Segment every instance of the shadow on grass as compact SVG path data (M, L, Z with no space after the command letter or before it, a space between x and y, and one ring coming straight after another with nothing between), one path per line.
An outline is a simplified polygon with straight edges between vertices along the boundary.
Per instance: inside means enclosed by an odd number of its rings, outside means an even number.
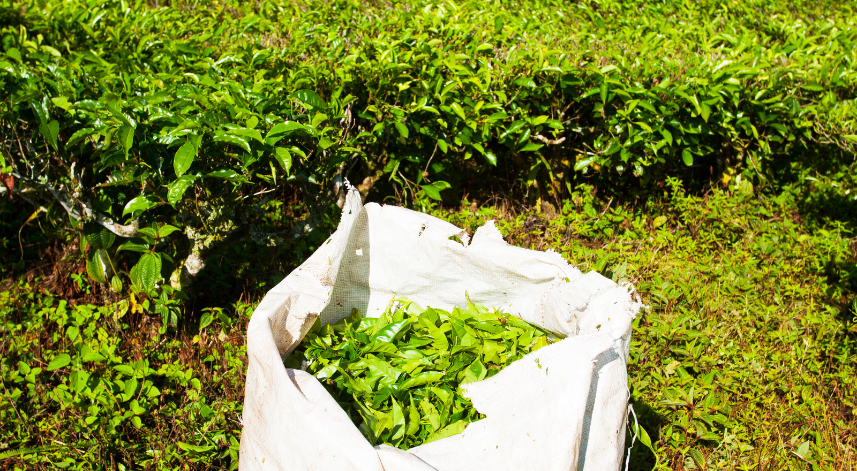
M0 278L10 278L25 275L34 268L39 266L43 253L54 241L55 235L42 230L41 221L37 219L26 222L35 208L19 200L0 197L0 241Z
M817 258L822 262L821 273L827 285L826 292L828 299L824 301L839 310L837 317L844 322L853 322L857 308L857 160L854 155L837 148L819 145L809 149L809 158L793 171L792 179L795 183L802 181L795 194L798 213L805 230L825 238L837 238L850 241L845 250L831 250L826 245L816 248Z
M639 424L647 433L654 447L660 438L659 433L664 421L662 417L646 403L640 400L631 402ZM654 469L657 461L655 455L637 438L631 450L628 471L650 471ZM632 440L632 435L630 430L626 437L626 447L630 445ZM634 422L634 414L629 414L629 425L633 430ZM628 459L626 450L625 459Z
M298 238L289 238L274 246L264 246L246 238L218 246L206 258L205 266L194 280L193 289L195 295L191 298L189 306L190 317L198 318L202 308L232 306L239 302L259 302L268 291L274 287L303 262L334 232L339 215L337 207L330 211L337 217L325 221L309 233Z
M816 188L807 188L799 201L799 212L811 226L822 228L837 223L844 230L851 233L857 232L857 201L852 191L845 195L838 187L831 185L820 186Z

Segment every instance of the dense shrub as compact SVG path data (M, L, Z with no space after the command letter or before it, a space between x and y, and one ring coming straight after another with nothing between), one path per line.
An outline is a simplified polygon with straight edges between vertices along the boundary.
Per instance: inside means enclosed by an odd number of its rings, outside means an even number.
M854 151L854 46L857 33L849 5L830 2L711 1L687 5L611 1L594 3L442 2L410 1L394 5L336 1L309 6L294 2L211 2L156 4L72 0L68 2L13 1L0 8L0 85L6 98L0 105L0 131L4 187L55 216L66 211L87 235L91 278L107 283L118 271L112 262L118 251L143 253L128 274L135 289L150 291L165 278L180 287L200 270L212 245L229 237L247 236L263 244L281 243L288 234L270 232L255 223L267 193L284 184L298 188L310 212L298 231L311 228L335 199L345 176L367 192L373 187L417 207L428 208L446 189L517 188L534 199L558 200L575 180L593 175L610 184L651 186L669 175L727 180L738 171L756 182L778 178L778 171L819 158L818 153L848 154Z

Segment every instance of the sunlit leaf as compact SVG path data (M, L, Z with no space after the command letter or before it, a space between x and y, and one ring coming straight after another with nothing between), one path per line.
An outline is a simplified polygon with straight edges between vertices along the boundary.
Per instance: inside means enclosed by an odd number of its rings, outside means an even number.
M120 145L124 151L126 159L133 145L134 135L134 130L131 126L125 125L119 128L118 135L118 140Z
M685 164L685 165L689 166L693 165L693 156L691 152L688 148L684 148L682 151L682 159Z
M71 363L71 357L65 353L61 353L56 356L51 360L46 369L48 371L54 371L61 368L65 367Z
M326 103L322 100L316 92L312 90L305 89L303 90L299 90L293 93L292 96L297 99L306 104L314 108L322 109L326 107Z
M292 165L292 159L291 155L287 149L281 147L277 147L274 151L274 156L277 161L286 173L288 176Z
M228 131L228 133L233 135L247 137L257 140L260 143L264 143L261 133L258 130L250 128L236 128Z
M133 275L136 274L136 279L134 283L139 286L145 291L150 291L154 289L156 283L161 280L161 259L159 255L150 253L146 253L141 256L135 267L136 272L132 273L132 278L135 278Z
M278 141L292 133L298 131L306 131L308 127L293 121L285 121L287 122L275 124L268 133L265 140L268 145L275 145Z
M176 152L173 162L175 172L177 177L182 177L190 167L194 160L197 154L196 146L190 142L185 142ZM170 203L174 204L171 198Z
M537 86L536 85L535 81L531 78L526 77L522 77L513 81L512 84L515 85L522 87L529 88L534 88Z
M242 175L231 169L221 169L209 173L205 176L218 178L227 180L234 183L246 182L247 181Z
M218 135L220 136L215 136L213 140L217 142L221 142L238 146L239 147L249 153L251 150L249 143L246 138L240 136L230 135Z
M140 195L128 201L123 211L123 215L131 213L135 216L161 203L160 200L154 196L150 195Z
M432 185L421 185L421 189L422 188L426 195L435 200L442 200L440 192L437 188Z
M409 134L408 128L402 123L397 122L393 124L396 128L400 136L406 139L408 138Z
M117 252L124 251L128 251L139 252L144 253L150 251L150 245L141 239L132 239L127 241L122 244L117 248Z
M168 200L171 205L175 206L182 198L187 189L195 182L198 177L194 175L185 175L171 182L168 188Z

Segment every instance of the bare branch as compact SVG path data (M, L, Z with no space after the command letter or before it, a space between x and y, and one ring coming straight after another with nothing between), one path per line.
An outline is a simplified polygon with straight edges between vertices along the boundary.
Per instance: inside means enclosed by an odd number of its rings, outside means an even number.
M95 210L88 202L82 199L72 199L67 192L57 189L52 186L40 182L23 176L15 172L11 174L23 184L27 184L32 188L37 188L50 193L53 197L66 211L74 219L86 221L91 221L101 225L113 233L121 237L132 237L137 234L139 227L139 221L135 219L130 224L124 225L116 223L108 216ZM16 194L29 191L23 188L12 193ZM76 209L79 205L80 210Z
M552 139L547 138L539 134L537 134L533 136L532 137L545 143L545 144L552 145L556 145L560 144L566 140L566 137L562 137L559 139L554 140Z

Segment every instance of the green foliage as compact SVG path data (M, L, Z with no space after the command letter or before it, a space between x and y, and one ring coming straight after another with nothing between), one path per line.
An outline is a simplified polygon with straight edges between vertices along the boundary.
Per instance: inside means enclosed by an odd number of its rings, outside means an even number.
M15 287L16 294L7 290L0 293L0 311L3 354L0 365L4 387L4 403L0 410L0 460L18 459L50 468L91 469L113 463L127 468L164 469L192 462L223 468L237 468L239 429L236 415L241 413L245 346L202 334L192 341L162 336L150 323L144 331L135 333L128 323L140 323L137 314L144 306L102 305L71 305L48 294L38 294L33 287L22 283ZM251 309L236 305L235 312L243 326ZM204 355L188 363L185 343ZM237 321L222 325L228 334Z
M471 402L461 394L460 385L490 377L499 372L501 368L550 342L543 331L515 317L471 303L468 298L466 309L456 307L450 312L430 307L422 308L407 299L393 299L383 314L377 318L365 318L355 309L350 317L322 327L318 321L297 348L286 360L286 367L299 368L308 363L307 370L321 381L372 445L385 443L405 449L459 433L471 422L484 417L473 408Z
M857 336L857 257L854 250L854 218L840 220L816 213L801 213L803 192L791 191L765 197L743 191L740 182L733 182L731 191L714 189L704 197L687 194L679 182L672 179L662 198L633 204L595 198L592 186L579 186L558 213L530 212L514 216L489 207L435 214L471 230L493 218L512 244L543 250L553 248L584 271L594 269L616 280L634 282L648 308L635 321L629 368L631 399L642 427L637 439L649 438L655 454L638 445L632 452L631 469L801 469L806 468L836 470L857 455L857 405L852 399L857 393ZM837 217L854 208L854 177L835 181L819 179L811 200L834 196L820 190L832 185L841 207Z
M809 466L836 471L857 456L855 340L857 333L857 261L853 247L857 226L853 217L855 183L853 178L821 179L775 195L748 193L744 182L734 179L729 190L712 189L706 196L688 194L673 180L661 197L636 203L597 198L590 186L578 186L559 212L530 210L517 215L498 207L474 205L435 214L471 231L492 218L511 244L543 250L552 248L585 271L595 269L617 281L632 281L648 307L635 322L628 379L639 427L630 469L800 469ZM18 453L8 459L20 468L57 467L50 462L91 469L93 463L141 463L152 468L177 468L192 460L207 468L226 468L234 464L245 371L243 337L253 304L237 303L236 299L258 299L328 236L321 234L284 249L229 244L217 250L224 267L205 275L204 284L220 297L202 293L197 299L217 300L200 311L201 324L179 322L176 336L159 334L164 318L141 313L155 311L155 299L121 301L113 305L69 305L21 281L13 281L0 303L0 371L10 399L0 403L0 453ZM138 393L148 405L139 430L129 421L135 415L124 395L128 377L114 367L148 362L145 379L136 376ZM70 374L80 370L103 383L96 423L106 431L86 424L91 400L84 389L75 397ZM139 393L147 380L162 393L156 400ZM58 388L74 400L64 409L51 392ZM83 344L106 359L83 362ZM48 366L64 353L70 363L49 372ZM55 445L54 440L67 444L58 449L32 452L22 450ZM293 265L258 269L291 256ZM110 429L112 417L122 417L132 412L118 427ZM70 326L78 329L75 341L68 336ZM92 439L101 447L85 446ZM645 446L647 436L655 454Z
M0 104L0 132L5 170L18 182L21 197L39 205L60 205L76 220L100 223L121 237L139 237L138 225L173 225L182 232L150 251L166 254L164 281L191 274L183 262L192 253L202 258L227 237L254 234L258 205L273 188L285 184L298 189L310 212L310 229L334 199L342 175L425 210L445 194L520 186L533 197L558 201L577 181L594 175L613 184L652 187L669 174L728 180L740 170L756 184L779 179L793 168L853 154L855 138L853 99L855 35L847 4L827 2L712 1L693 4L641 4L628 0L576 4L548 1L535 4L415 1L389 15L384 7L334 1L304 9L282 1L172 4L155 8L141 2L35 2L24 0L2 6L0 87L8 98ZM113 278L112 255L95 246L90 277L103 284ZM132 288L147 290L160 282L142 284L130 279Z
M389 5L337 1L307 5L275 1L168 3L26 0L0 5L0 229L0 273L16 278L2 287L0 361L5 397L0 402L0 456L26 468L142 463L158 469L196 460L203 468L232 466L236 445L244 355L230 332L243 332L246 305L228 312L242 288L255 300L327 237L330 204L342 175L369 191L426 210L469 193L483 200L491 190L555 203L517 216L490 206L442 214L469 229L492 217L517 245L556 249L577 265L636 283L649 310L637 322L630 371L633 403L656 457L637 445L631 459L633 468L835 468L855 459L854 315L857 307L854 104L855 59L853 9L847 2L708 1L644 3L628 0L594 2L407 2L390 11ZM78 232L85 265L67 275L76 292L92 303L109 288L125 297L114 305L66 304L23 280L46 240L34 228L56 231L69 226ZM200 299L208 299L197 338L197 318L182 320L184 290L201 265ZM683 191L711 178L729 187L698 196ZM632 205L624 190L637 186L649 193ZM285 245L286 235L309 231L311 236ZM84 345L105 359L84 361ZM125 400L131 379L137 382L133 400ZM32 202L36 210L19 211L20 201ZM149 398L146 380L162 394Z

